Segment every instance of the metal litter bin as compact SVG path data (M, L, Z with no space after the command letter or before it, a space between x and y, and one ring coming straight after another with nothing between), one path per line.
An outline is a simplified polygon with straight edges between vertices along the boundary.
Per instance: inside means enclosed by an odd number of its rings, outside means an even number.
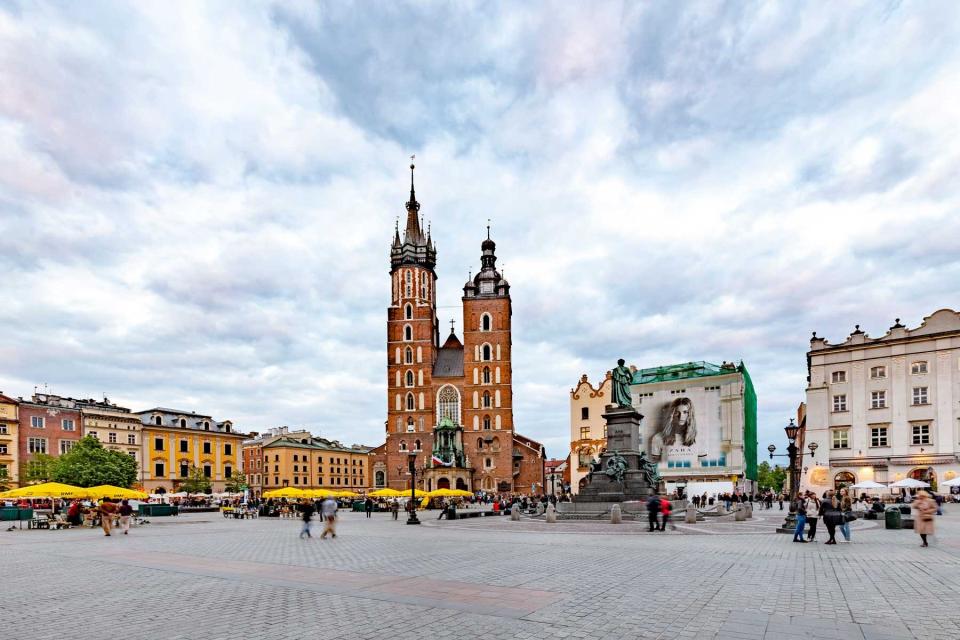
M895 508L885 510L885 529L901 529L902 527L901 513L899 509Z

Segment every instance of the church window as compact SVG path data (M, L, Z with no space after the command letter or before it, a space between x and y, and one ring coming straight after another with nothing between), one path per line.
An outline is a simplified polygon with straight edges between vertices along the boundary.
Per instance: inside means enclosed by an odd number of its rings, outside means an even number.
M404 325L404 341L413 341L413 333L411 325Z
M413 318L413 307L411 304L407 303L404 308L404 317L409 320Z
M483 421L483 429L486 430L490 430L491 426L491 421L489 416L484 416Z
M400 444L400 451L407 451L407 445L405 441L401 441Z
M413 352L412 348L408 347L407 347L405 351L405 363L408 364L412 364L413 362Z
M493 465L492 463L492 459L488 457L489 458L485 458L485 467L489 469L490 467L491 469Z
M427 283L426 278L424 273L424 277L421 280L421 293L420 295L421 299L426 300L427 298Z
M477 448L478 450L482 450L483 446L483 440L482 438L478 438L477 441Z
M408 393L406 399L406 407L407 411L411 411L415 410L415 402L413 393Z
M411 433L414 432L414 422L413 418L408 418L407 420L406 431Z
M491 382L490 368L488 367L484 367L483 372L483 383L486 384L490 384Z
M375 486L380 488L385 487L386 484L384 471L378 470L375 474Z
M491 317L488 313L484 313L481 317L480 328L481 331L490 331L492 323L491 321Z
M421 449L421 442L418 438L418 440L415 440L414 447L414 451L420 451Z
M410 270L406 270L405 275L405 297L411 297L412 293L412 274Z
M406 386L410 387L414 386L414 376L413 372L408 370L406 373Z
M482 396L483 400L483 408L487 408L491 407L491 396L489 392L485 391Z
M490 344L484 344L482 347L482 361L490 361L492 357L492 352Z
M438 422L444 418L448 418L456 424L459 424L460 408L460 396L458 390L453 385L444 385L438 392L437 400L438 414L437 412Z

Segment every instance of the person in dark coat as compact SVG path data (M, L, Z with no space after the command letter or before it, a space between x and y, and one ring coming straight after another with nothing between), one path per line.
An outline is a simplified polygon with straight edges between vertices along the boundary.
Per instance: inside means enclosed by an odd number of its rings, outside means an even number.
M659 530L659 524L658 515L661 509L660 498L658 495L654 494L648 499L647 503L649 527L649 531L651 532Z

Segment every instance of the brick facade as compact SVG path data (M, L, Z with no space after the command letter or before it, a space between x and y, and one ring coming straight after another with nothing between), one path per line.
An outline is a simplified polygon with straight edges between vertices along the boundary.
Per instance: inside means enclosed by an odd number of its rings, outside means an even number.
M28 474L29 464L34 452L44 452L53 456L58 456L67 450L82 437L82 422L81 413L72 400L49 396L35 395L31 401L20 400L19 411L19 436L20 484L26 484ZM37 447L42 443L37 439L42 439L43 451Z

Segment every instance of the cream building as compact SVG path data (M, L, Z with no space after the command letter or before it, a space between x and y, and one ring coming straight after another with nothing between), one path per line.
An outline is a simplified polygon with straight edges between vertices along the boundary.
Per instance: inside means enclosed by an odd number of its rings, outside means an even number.
M898 321L881 337L871 338L857 327L842 343L834 345L814 334L808 354L808 386L806 394L806 443L817 442L818 448L814 458L805 457L800 487L821 493L826 489L868 480L886 483L909 477L929 482L933 487L960 474L960 341L960 313L943 308L924 319L920 326L910 330Z
M142 445L141 430L142 424L139 416L131 413L130 409L111 404L105 397L102 402L92 400L78 400L77 405L81 411L83 435L95 437L108 449L125 453L132 457L140 468L142 460Z
M8 488L17 488L20 483L20 473L18 436L19 432L19 421L18 402L0 393L0 467L6 471Z
M579 493L580 483L588 473L590 464L599 458L601 451L606 445L606 423L602 416L606 406L610 401L612 380L610 370L596 388L590 383L586 374L582 375L576 387L570 390L570 438L571 442L569 462L570 468L570 491L575 495Z

